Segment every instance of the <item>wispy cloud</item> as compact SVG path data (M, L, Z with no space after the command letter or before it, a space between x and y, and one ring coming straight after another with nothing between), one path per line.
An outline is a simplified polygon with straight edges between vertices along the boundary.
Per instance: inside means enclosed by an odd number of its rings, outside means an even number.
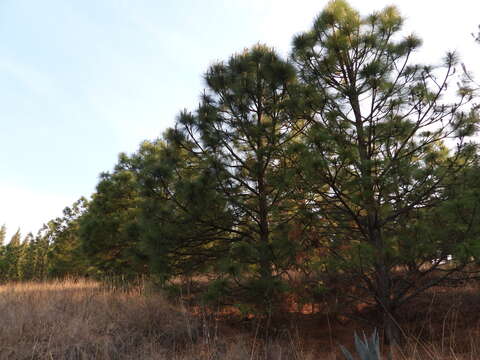
M0 57L0 71L8 74L13 77L37 96L39 96L51 98L57 95L59 92L52 79L45 74L35 69L21 63L17 60L13 60L5 57Z

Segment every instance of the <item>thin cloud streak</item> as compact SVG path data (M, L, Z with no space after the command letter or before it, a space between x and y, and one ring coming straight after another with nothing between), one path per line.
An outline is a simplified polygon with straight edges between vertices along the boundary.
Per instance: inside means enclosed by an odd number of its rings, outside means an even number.
M51 99L57 97L60 92L54 84L52 79L46 74L38 71L22 63L17 60L15 61L5 57L0 57L0 73L6 73L13 77L37 96L45 97Z

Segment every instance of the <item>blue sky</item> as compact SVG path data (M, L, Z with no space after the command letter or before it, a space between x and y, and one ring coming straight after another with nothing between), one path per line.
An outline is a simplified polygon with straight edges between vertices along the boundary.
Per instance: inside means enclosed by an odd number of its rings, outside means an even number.
M216 0L0 0L0 224L5 223L11 233L20 227L23 233L34 232L46 221L61 214L61 210L83 195L88 196L94 191L99 173L113 168L119 152L133 152L142 140L155 138L172 124L178 111L184 108L194 108L203 87L202 75L210 64L259 42L275 47L280 53L287 54L293 34L306 30L327 1ZM354 0L350 3L364 14L395 2L407 19L406 31L413 31L424 40L424 48L417 58L430 62L438 62L446 50L458 49L469 68L480 75L480 45L475 45L470 35L480 22L478 16L480 8L474 1L440 2L431 0L369 1Z

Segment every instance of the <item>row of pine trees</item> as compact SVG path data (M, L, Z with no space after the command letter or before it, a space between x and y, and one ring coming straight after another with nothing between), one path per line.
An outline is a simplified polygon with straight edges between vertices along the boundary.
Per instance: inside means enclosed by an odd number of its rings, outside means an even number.
M76 275L133 277L148 274L163 284L179 278L203 278L203 299L255 311L270 312L292 297L299 304L340 296L345 303L366 302L378 311L387 340L399 337L396 319L400 308L427 289L443 282L476 278L479 272L480 244L480 172L478 147L474 140L480 124L475 85L468 74L459 78L461 64L454 53L448 53L441 64L434 66L412 63L412 58L422 42L414 36L401 34L403 20L394 6L363 17L342 0L334 0L319 14L310 30L295 37L289 59L284 59L268 46L257 45L211 66L205 74L206 88L195 111L181 111L174 125L161 138L142 143L137 153L121 155L113 171L102 174L91 200L80 199L38 233L21 241L19 233L1 249L1 274L3 280L23 280ZM457 90L452 101L451 90L457 83Z
M19 230L12 236L8 243L5 243L6 227L2 226L0 229L0 280L5 281L32 280L38 280L45 279L48 275L49 268L48 265L49 261L48 257L50 246L48 239L40 236L35 237L29 233L23 240Z
M86 198L81 198L70 207L65 208L62 216L48 222L34 235L30 233L23 237L19 228L10 239L6 239L7 229L4 224L0 229L0 281L19 281L42 280L89 275L92 271L87 258L82 250L78 229L78 219L86 210L87 202Z

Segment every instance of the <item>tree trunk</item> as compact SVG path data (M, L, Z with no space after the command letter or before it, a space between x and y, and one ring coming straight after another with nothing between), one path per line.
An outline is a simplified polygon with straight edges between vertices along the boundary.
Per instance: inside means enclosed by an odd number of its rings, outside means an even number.
M377 270L377 301L379 309L382 315L382 326L384 334L384 345L391 345L400 344L401 340L401 330L398 323L396 315L396 309L391 298L390 275L384 265L381 265Z
M270 230L269 225L269 214L267 194L266 173L265 175L266 165L266 161L264 151L266 144L266 139L262 136L258 136L256 143L257 147L257 162L256 166L257 178L258 204L259 243L259 253L260 277L266 287L264 290L264 301L267 308L270 308L273 294L271 290L272 280L272 268L271 255L269 247ZM257 95L259 100L257 111L257 125L259 129L261 129L263 116L262 109L262 91L259 86Z
M394 311L384 311L383 316L384 341L384 344L392 346L400 344L402 340L402 335L401 330L398 324Z
M376 300L382 315L382 325L384 332L384 343L387 345L391 345L398 344L401 339L401 332L396 317L395 305L392 300L391 274L386 264L385 251L384 252L385 245L383 241L381 231L378 229L374 229L372 233L372 241L375 245L377 252L376 256L377 256L375 268L376 276L376 283L377 289Z

